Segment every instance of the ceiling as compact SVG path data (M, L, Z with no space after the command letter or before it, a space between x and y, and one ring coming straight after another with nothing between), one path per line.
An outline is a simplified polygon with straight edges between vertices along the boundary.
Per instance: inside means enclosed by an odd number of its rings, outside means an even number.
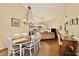
M57 17L58 17L63 14L64 14L65 10L65 8L66 4L64 3L33 3L29 4L22 4L26 9L30 4L32 13L33 19L37 22L47 22L53 20Z

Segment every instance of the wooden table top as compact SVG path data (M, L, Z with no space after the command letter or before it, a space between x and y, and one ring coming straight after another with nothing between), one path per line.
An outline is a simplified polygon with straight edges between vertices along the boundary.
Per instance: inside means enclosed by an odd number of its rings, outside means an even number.
M64 39L66 41L78 41L73 38L68 36L65 36Z
M29 37L24 38L26 37L22 38L21 38L13 40L12 41L13 44L22 44L28 42L32 41L31 40L31 38Z

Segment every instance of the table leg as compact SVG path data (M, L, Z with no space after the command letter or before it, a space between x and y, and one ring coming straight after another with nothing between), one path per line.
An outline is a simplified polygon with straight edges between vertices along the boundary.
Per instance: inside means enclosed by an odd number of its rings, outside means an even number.
M22 45L20 43L20 56L22 56Z

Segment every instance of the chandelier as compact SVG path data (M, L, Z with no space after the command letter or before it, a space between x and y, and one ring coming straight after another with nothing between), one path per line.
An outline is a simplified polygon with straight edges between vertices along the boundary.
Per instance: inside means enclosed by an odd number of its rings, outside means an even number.
M31 10L31 8L32 7L28 6L28 22L29 26L33 25L34 23L33 22L33 18Z

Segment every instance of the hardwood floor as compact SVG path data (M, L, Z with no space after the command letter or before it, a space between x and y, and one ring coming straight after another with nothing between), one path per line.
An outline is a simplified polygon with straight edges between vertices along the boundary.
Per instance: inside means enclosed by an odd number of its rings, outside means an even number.
M49 40L42 40L41 43L41 47L37 53L34 55L39 56L58 56L59 54L59 49L58 40L51 39ZM0 56L6 56L7 54L7 49L4 51L0 52L1 55Z
M8 50L9 49L5 48L1 50L0 51L0 56L7 56L8 54Z
M59 48L58 41L56 40L43 40L45 41L41 41L41 47L37 53L36 55L39 56L58 56L59 54Z

